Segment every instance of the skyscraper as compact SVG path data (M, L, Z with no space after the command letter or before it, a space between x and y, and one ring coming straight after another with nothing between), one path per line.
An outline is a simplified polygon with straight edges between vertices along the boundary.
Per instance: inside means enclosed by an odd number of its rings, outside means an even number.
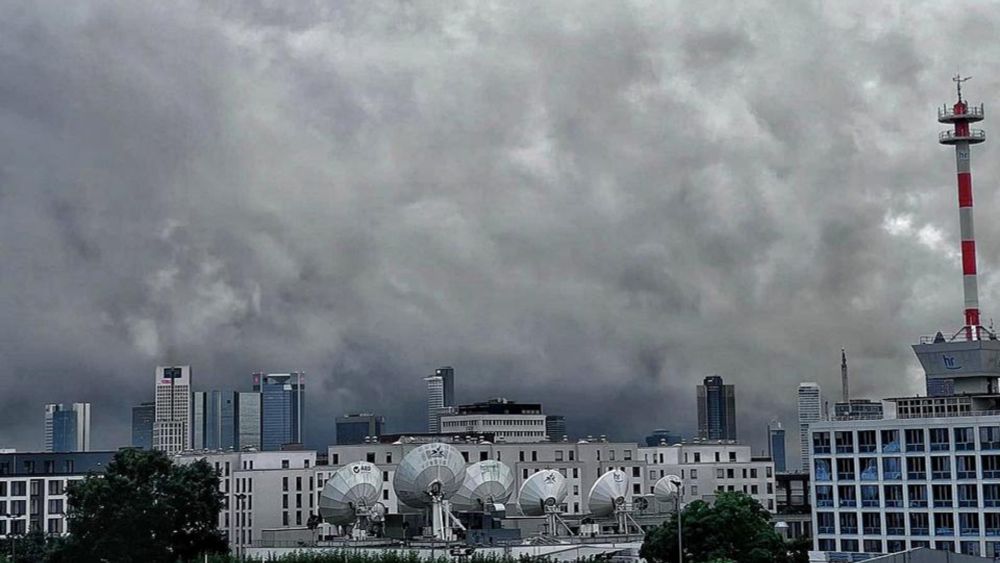
M70 405L64 404L46 404L44 424L45 436L45 452L85 452L90 450L90 403L74 403Z
M800 433L800 453L801 467L803 471L809 471L809 424L822 420L823 404L820 387L817 383L813 382L800 383L798 390L798 409Z
M565 419L565 417L560 415L546 415L545 422L546 434L549 438L550 441L561 441L567 434L567 429Z
M238 420L235 411L236 400L235 393L231 392L214 390L205 392L193 392L192 397L192 449L227 450L236 448L236 424Z
M131 443L132 447L144 449L148 450L152 449L153 441L153 428L155 417L155 402L144 402L139 405L132 407L132 416Z
M779 420L773 419L768 425L768 449L769 455L773 461L776 472L786 472L786 466L785 432Z
M262 450L261 429L261 394L257 392L239 392L237 396L237 402L235 407L237 435L236 440L236 447L241 450L252 449Z
M699 429L699 437L704 439L723 440L737 440L735 401L735 385L725 385L721 376L715 375L705 378L702 385L697 386L697 405Z
M384 417L369 413L358 413L356 414L349 414L336 418L336 439L338 445L363 444L366 437L373 437L382 435L385 422Z
M303 443L302 420L304 404L304 374L297 372L279 374L253 374L253 390L260 393L261 446L262 450L279 450L286 445Z
M161 366L156 368L155 396L155 417L153 427L153 448L171 454L190 449L191 430L191 377L190 366L175 366L165 367Z
M440 432L440 421L442 413L448 408L455 405L454 388L454 371L452 367L447 366L436 369L435 374L425 377L427 383L428 431L432 433Z

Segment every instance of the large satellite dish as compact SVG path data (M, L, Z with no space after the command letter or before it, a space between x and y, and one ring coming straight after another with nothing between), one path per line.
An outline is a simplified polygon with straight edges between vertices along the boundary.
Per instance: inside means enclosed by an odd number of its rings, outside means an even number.
M523 514L527 516L540 516L546 514L546 507L552 510L563 502L567 495L567 487L565 477L558 471L547 469L535 473L523 483L519 492L518 502Z
M590 512L596 516L608 516L625 509L626 505L626 498L629 492L630 480L625 472L618 470L610 470L595 481L588 495L588 503Z
M354 522L360 511L374 508L381 496L382 482L381 472L375 465L365 462L355 462L340 468L326 482L319 498L319 512L324 520L335 525L346 525Z
M514 474L508 466L499 461L491 460L484 460L468 466L465 478L460 488L451 500L453 506L462 511L474 511L487 509L493 505L505 503L512 496L514 484Z
M419 446L403 457L395 473L393 485L399 500L411 508L424 508L433 506L435 499L441 500L450 498L457 492L465 478L465 462L460 452L452 446L442 443L433 443Z
M680 478L675 475L668 475L658 480L654 485L653 492L657 501L662 502L674 502L678 496L679 490L678 484L682 482Z

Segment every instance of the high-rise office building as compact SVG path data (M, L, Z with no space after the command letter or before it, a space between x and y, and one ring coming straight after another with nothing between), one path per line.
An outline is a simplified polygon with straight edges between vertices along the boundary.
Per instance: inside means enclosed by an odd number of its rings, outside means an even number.
M655 429L651 434L646 436L644 440L648 447L654 447L662 445L669 446L681 443L685 441L684 437L680 434L666 429Z
M435 433L440 432L440 426L441 416L451 407L455 405L454 388L454 368L446 366L437 369L433 375L425 377L427 384L428 432Z
M735 402L735 386L725 384L720 376L714 375L705 378L702 385L697 386L697 407L700 438L716 440L737 440Z
M83 452L90 451L90 422L91 418L90 403L75 403L71 404L45 404L44 428L45 434L45 452Z
M304 404L304 374L297 372L280 374L253 374L253 390L260 393L261 401L261 449L266 451L279 450L284 446L303 443L302 420Z
M546 415L545 422L545 431L550 441L559 441L568 436L565 417L561 415Z
M171 454L191 449L191 375L190 366L160 366L156 368L155 393L155 417L153 427L153 448Z
M153 428L155 417L155 402L144 402L139 405L132 407L132 416L131 443L132 447L150 450L153 445Z
M810 466L809 459L810 455L809 442L809 424L823 419L823 404L820 386L814 382L800 383L798 390L798 413L800 437L800 453L801 467L802 471L808 471Z
M775 471L780 472L786 472L786 466L785 431L779 421L773 419L768 425L768 453L774 463Z
M192 448L196 450L224 450L235 449L237 445L235 440L237 433L236 425L238 421L235 410L237 402L236 394L232 392L215 390L204 392L193 392L192 397Z
M366 438L381 436L384 429L385 421L383 417L370 413L355 413L336 418L336 439L338 445L363 444Z
M235 406L237 435L236 440L236 447L241 450L262 449L261 420L261 394L257 392L239 392L237 396L237 402Z

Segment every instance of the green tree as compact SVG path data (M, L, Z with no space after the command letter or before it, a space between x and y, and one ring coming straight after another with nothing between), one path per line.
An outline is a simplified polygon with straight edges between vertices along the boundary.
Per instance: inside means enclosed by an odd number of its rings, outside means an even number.
M168 563L193 559L201 554L225 552L228 548L225 540L216 527L224 496L218 491L219 479L217 472L203 460L185 466L175 464L162 452L126 449L117 453L103 475L92 475L68 487L68 527L70 535L66 542L51 554L51 560L86 563L98 561Z
M774 530L770 515L755 499L743 493L725 492L719 494L713 505L699 500L686 505L681 515L683 542L686 563L695 563L715 561L737 561L741 563L803 563L808 561L807 542L790 542L785 540ZM677 516L673 515L666 523L647 534L640 552L641 557L655 563L678 563L677 526Z

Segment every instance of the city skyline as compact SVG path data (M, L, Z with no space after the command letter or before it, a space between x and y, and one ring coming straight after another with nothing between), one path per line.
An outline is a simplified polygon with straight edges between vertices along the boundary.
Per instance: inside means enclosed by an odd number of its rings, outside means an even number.
M7 53L0 174L0 236L6 275L0 286L2 360L10 384L0 399L0 447L38 449L39 413L46 402L90 402L94 449L129 443L130 407L149 398L148 375L154 365L194 365L199 389L231 389L251 372L302 371L310 375L306 442L333 442L332 418L345 412L382 411L400 428L418 428L425 419L422 375L445 362L468 374L467 397L519 395L566 416L573 433L637 437L661 427L692 434L695 409L689 390L708 374L719 373L740 387L739 426L760 452L767 420L777 416L793 434L797 382L815 381L837 398L839 347L850 351L852 397L908 396L923 390L923 378L908 343L962 325L958 224L954 209L955 164L935 143L938 125L925 117L954 93L949 78L959 71L976 77L966 86L990 109L1000 82L992 38L993 9L890 3L869 11L850 3L796 5L778 20L762 6L624 6L608 3L437 7L408 11L396 5L247 7L82 4L69 12L41 5L0 9L0 47ZM988 182L999 174L994 143L977 148L978 212L988 218L1000 210ZM979 296L985 321L1000 298L996 249L982 245ZM980 220L980 241L1000 239L1000 226ZM965 42L978 42L978 58L966 57Z

